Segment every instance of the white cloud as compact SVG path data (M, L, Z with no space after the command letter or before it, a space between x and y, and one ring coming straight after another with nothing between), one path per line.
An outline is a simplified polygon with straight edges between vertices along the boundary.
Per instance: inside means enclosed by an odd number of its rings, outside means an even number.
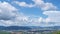
M37 26L54 26L60 24L60 11L56 11L57 9L57 7L51 3L47 2L45 2L42 0L31 0L36 4L30 4L32 5L25 3L27 2L20 2L16 1L14 2L20 6L25 7L36 7L41 8L41 10L45 11L42 13L48 16L49 17L45 18L40 17L36 18L31 18L31 20L28 16L27 20L26 20L28 25L30 25L34 26L32 25ZM29 22L28 23L28 21L29 21Z
M15 11L16 9L16 8L12 6L7 2L0 2L0 9L4 9L7 10L12 11L10 10ZM3 7L4 8L2 8L2 7ZM6 8L8 9L5 9Z
M31 7L29 8L33 7L37 7L42 8L40 9L44 11L49 10L56 10L57 8L57 7L53 5L54 4L47 2L42 1L44 0L31 0L36 4L28 4L25 2L21 2L15 1L14 3L18 4L19 6L26 7Z
M26 2L20 2L16 1L14 2L20 6L25 7L30 7L30 8L35 6L31 4L27 4Z
M13 18L17 15L16 14L17 9L9 4L10 3L4 2L0 2L0 20L8 20ZM15 13L14 14L14 12L15 12Z
M60 20L60 12L58 11L44 11L43 14L48 15L48 18L45 19L41 17L39 17L35 18L37 17L27 16L22 13L18 13L20 12L13 6L7 2L0 2L0 25L7 26L51 26L49 25L53 26L52 25L48 23L50 22L54 23L52 22L57 23L58 22L59 24ZM37 0L39 1L36 0L36 2L35 4L39 6L40 6L40 4L39 4L41 1L41 5L42 3L45 5L43 1L41 0ZM21 5L22 6L26 5L27 4L23 2ZM50 6L50 2L48 5ZM45 7L40 7L42 8L46 7L44 6ZM49 9L52 8L51 6ZM54 7L53 4L52 6ZM46 10L48 10L47 8ZM38 3L38 2L39 2L39 3Z
M39 7L43 10L45 11L46 10L56 10L57 8L57 7L53 5L54 4L47 2L42 1L44 0L31 0L36 3L34 4Z
M7 25L11 25L12 24L12 20L16 18L17 11L16 13L17 9L11 5L7 2L0 2L0 25L4 25L3 26Z
M32 17L24 15L23 13L19 13L19 11L13 6L7 2L0 2L0 25L7 26L36 26L40 25L40 20L38 21L39 18Z
M47 23L51 22L56 24L53 25L60 24L60 11L46 11L42 14L48 15L48 18L46 18L48 22L49 19L49 22Z

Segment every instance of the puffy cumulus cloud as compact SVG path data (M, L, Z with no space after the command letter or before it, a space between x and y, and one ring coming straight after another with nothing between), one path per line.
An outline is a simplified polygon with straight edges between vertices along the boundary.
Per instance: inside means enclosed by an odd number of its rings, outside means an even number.
M20 2L16 1L14 2L20 6L25 7L30 7L30 8L35 6L31 4L27 4L26 2Z
M0 9L3 9L7 10L8 12L8 10L11 11L15 11L16 9L16 8L12 6L7 2L0 2ZM2 8L2 7L3 7L4 8ZM8 9L5 9L6 8Z
M15 19L16 21L17 19L16 23L17 21L17 25L22 26L41 26L41 21L38 19L41 17L37 17L25 16L20 17L22 16L20 16Z
M54 4L47 2L42 1L44 0L31 0L36 4L28 4L25 2L21 2L15 1L14 3L18 4L19 6L26 7L31 7L29 8L34 7L39 7L43 10L45 11L48 10L56 10L57 8L57 7L53 5Z
M17 12L16 11L18 10L7 2L0 2L0 25L8 25L12 24L13 21L12 20L16 18L17 14L16 16Z
M24 15L23 13L19 13L18 9L17 9L13 6L7 2L0 2L0 25L3 26L39 26L40 25L40 21L39 18L37 18L29 16Z
M57 25L60 24L60 11L46 11L42 14L48 15L48 18L46 18L47 20L45 21L49 21L48 20L50 21L46 23L52 22L53 25ZM53 24L54 23L56 24Z
M0 25L3 25L3 26L52 26L52 24L54 24L56 25L60 23L60 11L44 11L43 14L47 15L48 17L47 18L42 18L42 17L34 17L34 16L32 17L32 16L26 16L26 15L24 15L23 13L19 13L18 9L17 9L13 6L7 2L0 2ZM38 3L34 3L36 4L39 5ZM39 0L39 3L41 0ZM35 0L34 0L35 1ZM37 1L37 0L36 1ZM43 2L43 1L42 1Z
M0 2L0 20L9 20L15 17L16 15L15 14L17 13L13 13L16 12L17 9L9 4L10 3L4 2Z
M0 2L0 25L3 25L4 26L16 25L16 24L18 21L17 20L22 17L22 19L21 20L24 20L24 18L23 18L24 16L18 13L18 10L13 6L7 2ZM22 16L18 18L18 16ZM18 19L17 18L18 18ZM20 22L19 23L20 23Z
M36 3L34 4L39 7L43 10L56 10L58 8L51 3L47 2L46 3L42 0L31 0Z

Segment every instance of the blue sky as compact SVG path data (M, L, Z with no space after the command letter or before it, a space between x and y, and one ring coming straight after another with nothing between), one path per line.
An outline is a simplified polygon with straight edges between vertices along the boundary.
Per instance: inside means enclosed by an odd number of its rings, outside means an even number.
M60 0L0 0L0 16L1 14L0 19L0 25L3 26L12 26L10 25L15 26L60 26Z

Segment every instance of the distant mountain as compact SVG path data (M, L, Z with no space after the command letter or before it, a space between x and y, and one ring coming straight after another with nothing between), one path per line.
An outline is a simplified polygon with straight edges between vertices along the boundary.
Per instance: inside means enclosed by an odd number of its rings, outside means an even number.
M0 26L0 30L28 30L32 28L25 26L10 26L8 27Z
M40 30L60 30L60 26L58 26L46 27L34 26L10 26L6 27L4 26L0 26L0 30L33 30L31 29Z

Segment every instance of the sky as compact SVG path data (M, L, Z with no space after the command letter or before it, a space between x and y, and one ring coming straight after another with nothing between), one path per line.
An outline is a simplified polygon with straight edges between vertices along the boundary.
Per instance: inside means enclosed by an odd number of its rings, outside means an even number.
M60 26L60 0L0 0L0 26L44 26L42 27L51 26Z

